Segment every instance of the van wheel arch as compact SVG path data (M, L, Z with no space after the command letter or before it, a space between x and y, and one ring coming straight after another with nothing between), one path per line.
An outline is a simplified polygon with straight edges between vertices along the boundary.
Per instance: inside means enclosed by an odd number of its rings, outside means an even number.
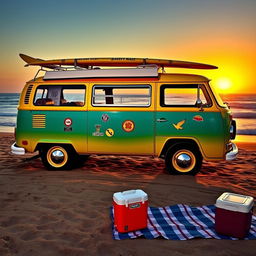
M167 141L166 142L160 154L160 158L165 158L166 155L168 150L172 147L176 146L178 144L184 143L190 145L198 150L202 156L203 158L203 153L201 151L200 147L199 147L197 142L192 139L184 139L180 138L182 139L170 139Z
M52 146L65 146L70 148L76 152L76 151L72 144L66 143L43 143L41 142L37 144L35 150L35 151L39 151L47 147Z

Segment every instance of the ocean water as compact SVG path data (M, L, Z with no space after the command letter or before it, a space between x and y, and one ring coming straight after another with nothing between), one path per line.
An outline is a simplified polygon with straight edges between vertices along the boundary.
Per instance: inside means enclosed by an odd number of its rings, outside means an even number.
M17 111L17 107L19 99L20 94L18 93L0 93L0 132L13 132L16 123Z
M237 123L237 134L244 135L256 135L256 94L244 94L236 95L232 94L228 95L221 95L223 101L227 102L232 110L233 116ZM16 122L17 111L17 107L19 99L19 93L0 93L0 132L13 132Z
M256 135L256 94L229 94L227 95L221 95L221 99L222 98L224 102L227 102L231 109L233 116L233 117L236 121L237 127L237 134L244 135Z

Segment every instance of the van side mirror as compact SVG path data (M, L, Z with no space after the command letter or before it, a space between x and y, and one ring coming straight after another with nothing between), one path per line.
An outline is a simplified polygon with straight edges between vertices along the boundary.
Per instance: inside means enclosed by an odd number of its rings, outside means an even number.
M201 99L197 99L196 104L195 104L197 108L198 106L199 110L200 111L204 111L203 107L203 103L202 103Z
M196 107L198 107L198 108L202 107L202 103L201 99L197 99L196 103Z
M203 106L202 100L200 99L200 95L201 85L198 85L197 90L197 96L196 105L195 103L196 107L200 108L199 111L204 111Z

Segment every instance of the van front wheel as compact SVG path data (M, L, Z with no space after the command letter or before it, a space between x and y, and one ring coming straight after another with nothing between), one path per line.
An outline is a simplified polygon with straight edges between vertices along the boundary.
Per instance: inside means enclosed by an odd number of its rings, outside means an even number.
M165 160L166 166L167 171L171 174L186 174L194 175L200 171L202 163L202 157L200 151L193 146L189 144L184 144L183 143L175 145L168 150L166 156Z
M73 158L75 154L72 151L70 147L61 145L55 145L53 146L46 146L41 149L41 158L44 165L47 169L52 170L71 169L73 164L74 160Z

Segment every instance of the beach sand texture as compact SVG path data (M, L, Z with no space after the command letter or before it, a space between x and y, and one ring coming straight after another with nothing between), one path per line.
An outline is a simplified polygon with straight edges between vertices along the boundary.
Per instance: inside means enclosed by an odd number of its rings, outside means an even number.
M142 238L131 240L116 241L112 239L109 209L112 203L112 196L114 192L139 188L144 190L149 196L149 202L151 206L163 206L181 203L196 206L214 204L218 196L226 191L246 194L256 197L256 162L255 143L239 143L240 153L237 160L232 162L204 163L201 173L194 177L188 176L173 176L165 173L163 160L146 157L91 156L83 167L68 171L49 171L45 170L40 160L24 161L24 156L17 157L9 154L10 146L14 140L13 135L2 133L0 139L0 256L15 255L45 255L49 256L70 255L188 255L255 255L256 247L255 240L246 241L242 240L236 241L208 239L195 239L187 241L174 241L162 239L149 240Z

